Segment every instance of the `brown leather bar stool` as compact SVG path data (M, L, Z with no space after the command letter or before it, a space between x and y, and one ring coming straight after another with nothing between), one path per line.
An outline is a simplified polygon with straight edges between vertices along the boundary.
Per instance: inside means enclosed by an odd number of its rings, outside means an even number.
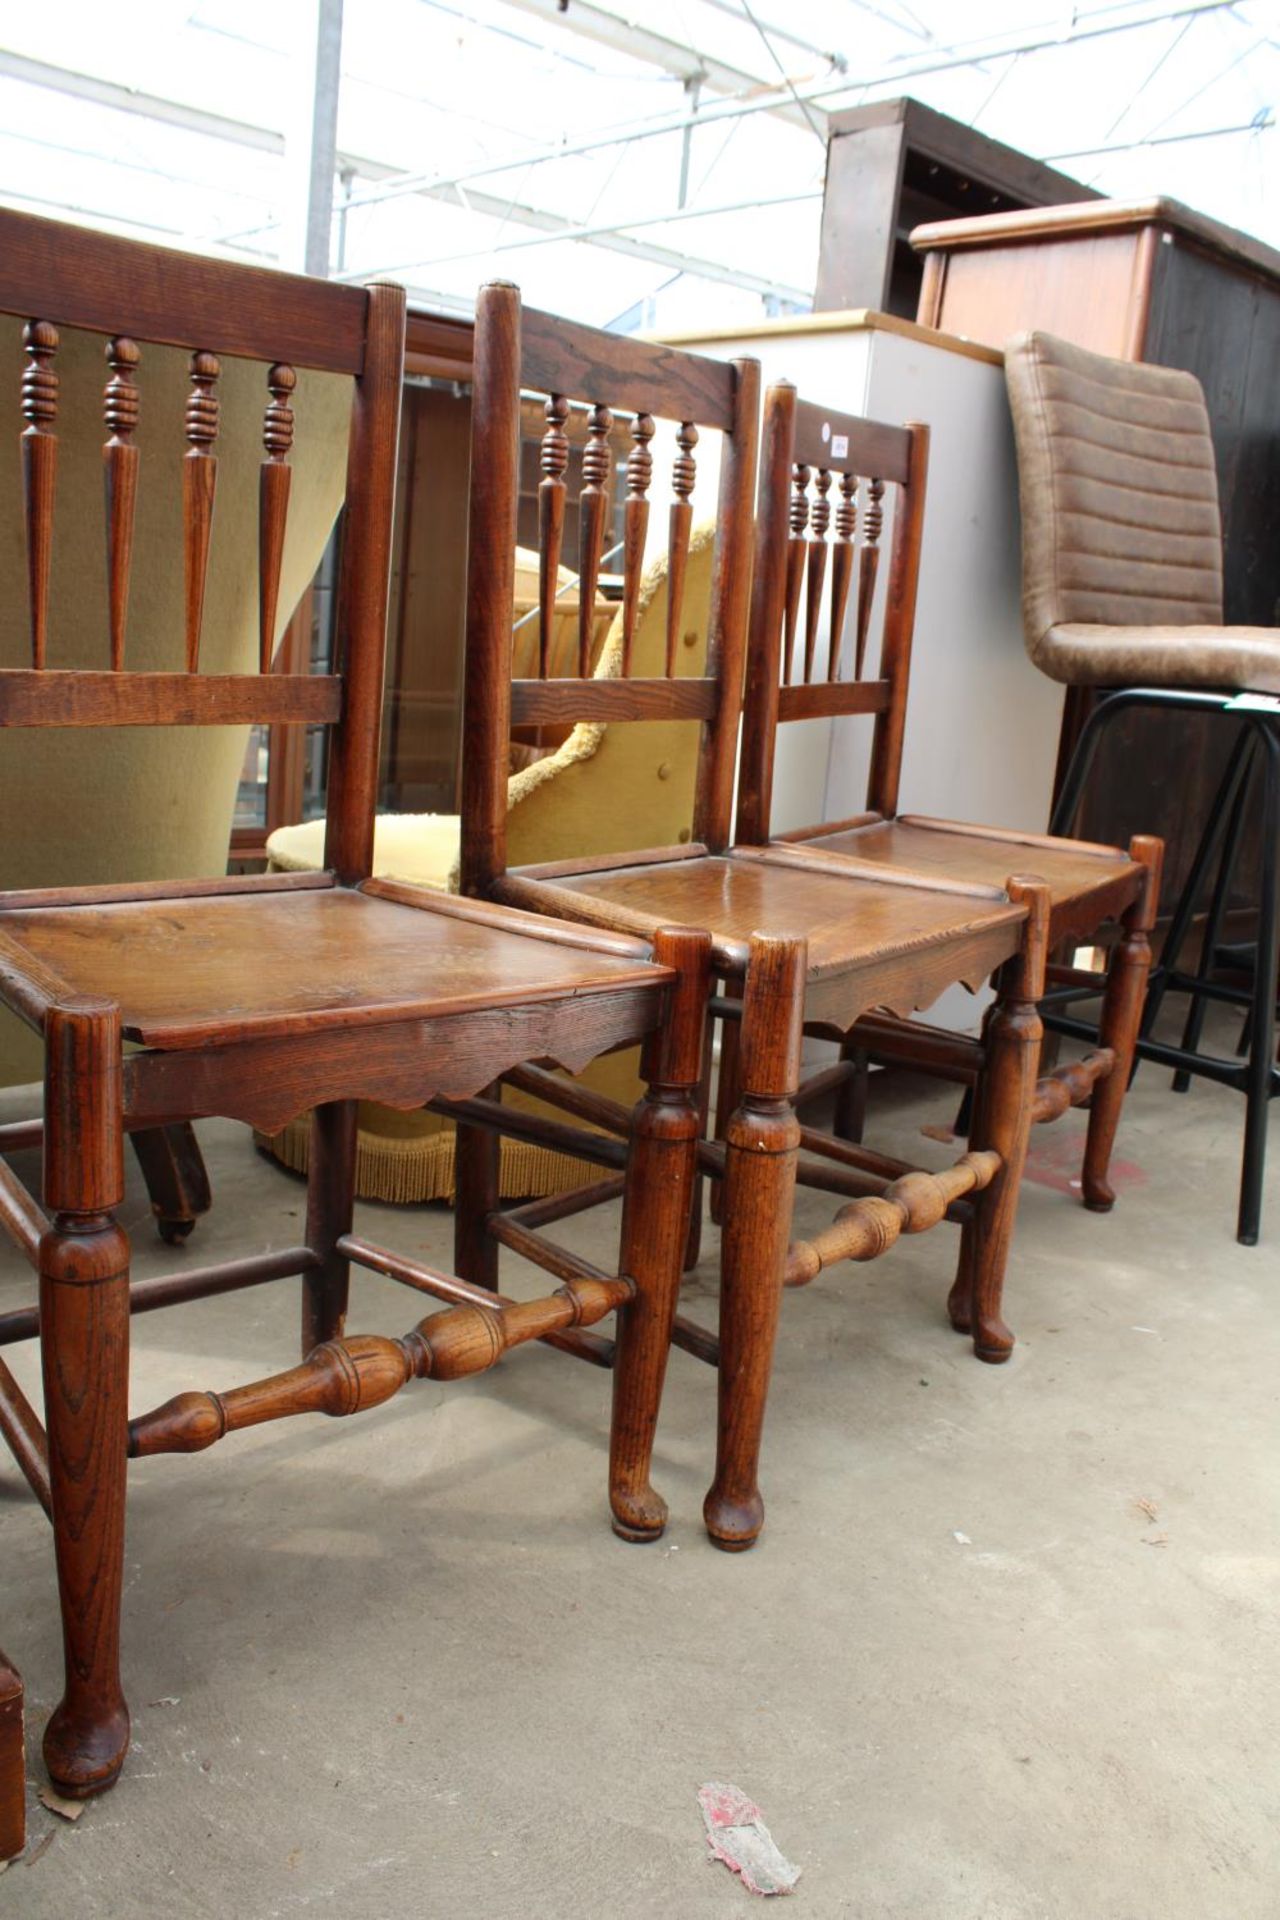
M1280 631L1223 624L1222 539L1215 461L1203 391L1190 373L1103 357L1041 332L1017 337L1006 347L1006 374L1018 454L1023 531L1023 610L1027 650L1040 671L1071 687L1119 689L1099 701L1081 733L1056 803L1051 832L1070 831L1101 736L1119 716L1138 707L1219 714L1239 731L1152 976L1138 1056L1175 1067L1179 1086L1192 1074L1238 1089L1247 1099L1237 1238L1255 1245L1259 1235L1269 1101L1280 1089L1276 1056L1276 991L1280 954ZM1249 989L1228 985L1212 977L1252 771L1257 769L1262 787L1263 838L1258 927ZM1205 1006L1214 1000L1248 1009L1248 1058L1227 1059L1199 1051ZM1151 1028L1163 998L1171 990L1191 997L1181 1046L1158 1041ZM1180 966L1182 949L1212 875L1212 886L1201 958L1194 974ZM1069 1013L1050 1009L1045 1025L1091 1039L1095 1028Z

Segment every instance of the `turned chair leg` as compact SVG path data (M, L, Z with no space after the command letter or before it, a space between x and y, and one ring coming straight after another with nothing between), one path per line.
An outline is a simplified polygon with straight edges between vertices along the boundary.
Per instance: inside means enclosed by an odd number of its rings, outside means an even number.
M198 1218L210 1210L212 1199L207 1171L191 1124L185 1122L163 1127L140 1129L129 1136L146 1185L159 1234L170 1245L180 1245L190 1236Z
M1151 966L1150 932L1155 923L1163 852L1161 840L1136 835L1129 845L1130 857L1148 870L1142 893L1122 917L1123 937L1110 962L1100 1020L1099 1044L1114 1051L1112 1072L1093 1085L1082 1174L1082 1203L1093 1212L1109 1212L1116 1198L1108 1176L1114 1142L1134 1060Z
M114 1784L128 1748L130 1720L120 1681L119 1644L126 1488L129 1327L129 1241L112 1216L123 1196L122 1068L119 1011L107 1002L84 998L50 1010L46 1031L44 1200L53 1222L39 1245L41 1343L49 1456L51 1509L64 1638L65 1691L44 1732L44 1755L54 1785L67 1796L86 1797Z
M710 1188L709 1202L713 1219L718 1219L718 1182L705 1180L700 1171L695 1177L690 1206L689 1225L684 1260L684 1270L687 1274L697 1267L701 1256L704 1194ZM708 1009L704 1019L702 1062L697 1097L700 1139L706 1137L711 1107L711 1089L713 1065L714 1018ZM720 1112L717 1107L717 1125Z
M715 1107L715 1140L722 1142L726 1139L731 1118L736 1111L741 1097L740 1053L741 1049L740 1023L730 1018L721 1024ZM712 1221L721 1226L724 1216L724 1181L711 1181L709 1209ZM722 995L727 1000L742 1000L742 983L736 979L722 983ZM710 1072L712 1049L709 1038L707 1054Z
M799 1082L807 949L804 939L753 937L748 962L739 1054L741 1096L725 1128L718 1390L718 1435L715 1479L703 1506L710 1539L726 1551L752 1547L763 1525L764 1507L758 1484L760 1447L792 1217L800 1130L793 1105Z
M301 1336L301 1356L305 1360L318 1345L343 1336L349 1297L349 1262L335 1251L337 1239L352 1231L354 1207L358 1104L353 1100L319 1104L312 1113L307 1198L307 1245L320 1256L321 1266L303 1276Z
M1006 1361L1015 1339L1002 1317L1003 1285L1030 1133L1043 1031L1036 1003L1044 994L1050 899L1049 889L1038 880L1011 878L1006 885L1010 898L1027 904L1029 911L1022 952L1002 969L995 1003L986 1030L986 1056L970 1136L970 1150L995 1150L1002 1166L986 1191L975 1199L972 1216L963 1230L957 1282L948 1304L953 1326L972 1335L975 1354L993 1365Z
M687 1246L703 1118L699 1100L710 975L710 942L706 935L660 929L655 939L655 959L678 969L680 977L662 1029L646 1043L641 1068L648 1089L637 1108L632 1127L622 1230L620 1273L636 1282L636 1296L620 1315L614 1365L610 1460L610 1495L614 1532L628 1541L643 1542L659 1538L667 1521L667 1504L652 1487L650 1475L655 1432Z
M833 1120L833 1130L836 1138L852 1144L860 1144L864 1137L869 1086L870 1068L868 1051L851 1036L846 1036L840 1047L840 1061L850 1067L850 1071L836 1093Z
M488 1227L489 1217L498 1210L500 1202L500 1137L491 1130L456 1122L454 1253L455 1271L462 1280L496 1291L498 1283L499 1245ZM483 1089L481 1097L496 1102L502 1100L501 1082L495 1082Z

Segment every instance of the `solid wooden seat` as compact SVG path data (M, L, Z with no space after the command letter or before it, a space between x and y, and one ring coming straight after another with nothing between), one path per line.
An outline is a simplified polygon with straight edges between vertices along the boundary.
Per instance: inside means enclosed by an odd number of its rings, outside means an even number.
M909 814L891 820L875 819L830 831L821 827L785 842L895 869L899 874L948 879L967 885L1001 887L1014 867L1034 873L1049 889L1052 942L1075 930L1078 917L1089 931L1122 912L1143 888L1146 869L1117 847L981 827Z
M27 979L37 991L54 974L69 993L102 996L119 1004L124 1038L167 1050L345 1028L354 1024L464 1014L489 1006L567 998L631 983L660 991L663 978L646 962L526 938L514 932L333 885L38 909L0 911L0 935L13 973L28 959Z
M632 921L637 931L669 923L699 925L711 932L714 957L725 970L737 973L747 968L751 937L763 927L806 939L808 946L809 981L860 974L868 976L866 1005L892 1004L899 980L908 1005L929 1004L947 986L960 980L976 989L1010 949L1025 914L1010 902L1001 887L969 894L867 880L853 890L844 875L802 870L798 864L730 854L608 869L578 876L558 875L555 886L608 904L610 925Z

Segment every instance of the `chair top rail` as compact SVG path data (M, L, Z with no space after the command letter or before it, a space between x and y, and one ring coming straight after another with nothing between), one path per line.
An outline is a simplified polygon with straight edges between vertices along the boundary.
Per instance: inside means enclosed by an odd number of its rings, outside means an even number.
M293 675L245 672L226 676L189 672L0 669L0 728L269 725L332 725L342 716L344 682L340 675Z
M366 290L225 260L205 258L0 208L0 310L23 317L132 339L269 362L281 361L319 371L355 375L363 372L367 298Z
M794 461L816 469L841 471L903 484L910 478L911 434L904 428L833 411L799 398L795 408Z
M729 432L734 425L736 376L734 365L626 336L615 336L526 307L522 315L521 384L529 390L610 404L616 399L619 407Z

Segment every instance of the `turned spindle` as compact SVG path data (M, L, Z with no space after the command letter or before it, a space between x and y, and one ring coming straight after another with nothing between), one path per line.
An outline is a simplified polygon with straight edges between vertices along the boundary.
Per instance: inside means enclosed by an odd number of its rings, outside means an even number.
M582 458L582 491L580 499L578 675L585 680L590 671L597 585L600 567L608 499L608 484L611 460L609 438L613 423L611 411L602 405L593 405L588 416L587 439Z
M34 319L24 327L23 341L28 360L22 378L21 408L26 424L21 440L32 665L38 669L45 666L57 448L54 426L57 414L59 379L52 362L60 340L56 327L47 322Z
M540 444L539 463L542 476L538 493L539 545L539 678L548 678L551 641L556 617L565 506L565 477L569 455L569 442L564 429L570 410L568 399L559 395L548 396L544 408L547 425Z
M691 421L680 424L676 437L678 452L673 464L673 501L670 511L668 554L668 600L666 634L665 675L669 679L675 676L678 644L683 622L683 597L692 522L692 496L696 479L696 464L694 453L699 438L696 426Z
M1001 1156L995 1151L967 1152L954 1165L935 1174L914 1170L891 1183L881 1195L856 1200L841 1210L832 1225L809 1241L794 1242L788 1251L783 1284L803 1287L829 1266L842 1261L872 1261L890 1249L903 1233L913 1234L930 1230L944 1218L950 1206L966 1194L987 1188L1000 1170Z
M513 1348L569 1328L590 1326L634 1298L634 1282L624 1278L570 1279L549 1296L525 1302L461 1306L430 1314L401 1338L354 1334L320 1343L298 1367L225 1392L186 1392L129 1423L130 1455L204 1451L232 1431L307 1412L342 1418L384 1403L415 1378L454 1380L488 1369Z
M793 658L803 587L809 517L808 487L810 479L810 468L801 462L793 466L790 504L784 609L783 670L784 684L791 684L793 676Z
M188 448L183 464L184 572L185 587L185 652L187 672L195 673L198 668L203 611L217 475L217 460L213 448L218 436L220 404L214 388L221 372L219 359L210 352L195 351L189 361L190 390L185 411L185 436Z
M104 418L109 437L104 449L110 652L111 671L123 670L137 484L139 450L133 440L139 417L140 396L135 381L135 371L140 361L140 350L133 340L123 336L112 339L105 348L110 375L104 390Z
M813 503L811 517L812 535L808 549L806 589L805 657L805 683L812 683L827 556L826 538L832 511L828 497L833 477L828 469L818 469L815 478L816 497Z
M270 368L267 379L271 397L264 414L263 441L267 456L260 469L259 585L260 589L260 672L270 672L274 650L277 609L291 479L291 471L287 463L293 440L294 414L290 398L296 387L296 373L291 366L279 362Z
M879 562L879 539L882 528L885 483L882 479L872 478L869 483L868 498L863 517L864 541L860 557L856 638L855 678L861 679L863 671Z
M655 433L655 424L651 415L641 412L634 415L630 431L633 444L626 465L627 493L624 514L624 580L622 673L625 678L631 674L633 644L649 516L648 490L652 480L653 462L650 445Z
M835 512L835 539L832 555L832 590L829 634L828 681L839 681L843 635L852 578L856 524L856 475L842 472L839 477L839 497Z

